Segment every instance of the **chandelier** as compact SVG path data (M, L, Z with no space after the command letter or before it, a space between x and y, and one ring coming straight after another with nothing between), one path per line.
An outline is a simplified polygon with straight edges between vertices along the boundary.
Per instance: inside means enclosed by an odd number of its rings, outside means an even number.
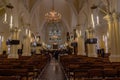
M45 14L45 19L46 17L47 22L59 22L61 19L61 14L55 11L54 8L54 0L53 0L52 9L51 11Z
M9 9L9 12L6 11L4 15L3 23L6 24L8 23L11 29L13 26L13 15L12 10L14 7L10 2L7 6L6 4L6 9ZM8 17L8 15L9 15L9 16Z

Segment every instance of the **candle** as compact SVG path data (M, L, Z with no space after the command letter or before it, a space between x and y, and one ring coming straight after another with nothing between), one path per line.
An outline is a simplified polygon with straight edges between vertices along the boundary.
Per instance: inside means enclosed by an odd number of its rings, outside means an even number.
M97 16L97 24L99 24L99 16Z
M93 28L95 28L95 26L93 14L91 14L91 16Z
M4 19L3 23L7 23L7 12L6 14L5 12Z
M13 24L13 16L11 14L10 19L10 28L12 28Z

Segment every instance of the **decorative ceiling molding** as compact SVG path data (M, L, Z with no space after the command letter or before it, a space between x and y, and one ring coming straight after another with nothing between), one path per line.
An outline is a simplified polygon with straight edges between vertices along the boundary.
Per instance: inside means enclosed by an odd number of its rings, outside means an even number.
M110 8L111 2L113 0L101 0L106 7L106 10L109 14L111 11L111 6Z
M39 17L37 12L38 12L38 8L39 8L41 2L42 3L42 0L37 0L33 7L32 7L32 10L30 11L30 16L31 16L30 22L33 22L33 19L35 17L34 15L37 15L38 16L37 18L41 18ZM39 27L41 28L39 30L41 30L42 29L42 25L44 25L45 22L43 18L43 21L40 23ZM67 19L62 17L62 21L63 19ZM68 23L67 21L65 22L66 24ZM69 7L72 7L68 5ZM74 11L71 11L70 13ZM71 25L67 26L68 27ZM67 5L64 5L67 6ZM69 29L69 28L66 28ZM66 1L65 1L66 2ZM67 2L68 3L68 2ZM40 10L40 9L39 10ZM36 12L37 11L37 12ZM39 20L39 19L38 19ZM65 20L64 21L65 21ZM67 23L66 23L67 22Z
M71 0L66 0L66 1L71 8L73 12L74 12L77 17L78 15L77 11L73 4Z
M79 13L82 9L84 6L85 0L73 0L72 2L77 12L78 15Z
M36 0L29 0L29 10L30 12L36 2Z

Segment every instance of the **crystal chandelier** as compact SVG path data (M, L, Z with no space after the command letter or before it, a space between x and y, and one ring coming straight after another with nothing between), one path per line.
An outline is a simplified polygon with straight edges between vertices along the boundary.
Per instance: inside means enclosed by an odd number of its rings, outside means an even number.
M61 19L61 14L55 11L54 8L54 0L53 0L52 9L51 11L45 14L45 19L46 17L47 22L59 22Z

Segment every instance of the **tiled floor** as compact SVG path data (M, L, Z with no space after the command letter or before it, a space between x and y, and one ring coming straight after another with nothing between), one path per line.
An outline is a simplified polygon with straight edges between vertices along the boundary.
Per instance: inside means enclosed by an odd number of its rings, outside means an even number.
M66 80L63 72L62 71L60 66L58 62L53 58L50 62L50 63L45 70L41 76L41 79L39 80Z

